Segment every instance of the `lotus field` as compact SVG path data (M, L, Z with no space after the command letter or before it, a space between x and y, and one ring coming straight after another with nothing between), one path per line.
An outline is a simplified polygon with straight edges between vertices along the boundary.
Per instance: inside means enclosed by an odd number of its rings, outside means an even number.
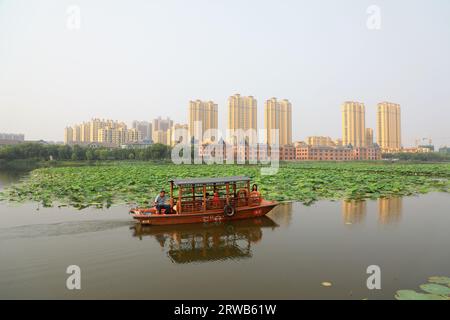
M420 285L421 291L418 292L414 290L401 290L397 291L395 298L398 300L450 300L450 278L443 276L433 276L428 279L428 283Z
M281 164L277 175L265 176L261 175L261 166L253 165L182 165L127 162L114 162L88 166L43 168L34 170L19 183L8 188L0 194L0 201L18 202L35 201L45 206L70 206L82 209L88 207L103 208L118 204L146 206L162 187L168 189L167 181L171 178L192 177L213 177L239 175L251 176L253 182L257 184L263 196L268 199L298 201L308 205L317 200L324 199L336 200L341 199L358 200L411 195L435 191L450 192L450 164L356 163L293 163Z

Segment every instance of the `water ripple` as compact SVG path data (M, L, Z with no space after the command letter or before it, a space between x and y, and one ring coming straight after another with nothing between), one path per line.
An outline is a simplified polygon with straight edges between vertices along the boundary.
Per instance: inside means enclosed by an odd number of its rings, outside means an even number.
M26 225L8 228L4 228L0 229L0 240L4 240L20 238L26 238L49 237L67 235L72 235L103 231L114 229L130 225L130 221L110 221L95 220L91 221L78 221L48 224L44 224Z

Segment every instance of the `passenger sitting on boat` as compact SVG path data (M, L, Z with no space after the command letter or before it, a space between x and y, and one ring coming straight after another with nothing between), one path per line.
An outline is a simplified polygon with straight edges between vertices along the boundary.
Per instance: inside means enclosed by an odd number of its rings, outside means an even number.
M260 202L260 198L261 196L259 192L258 193L258 188L256 184L253 184L252 189L252 190L249 196L253 203L258 203Z
M209 197L210 199L210 194L208 193L205 194L206 206L208 210L210 207L210 201Z
M165 213L168 214L172 213L171 212L171 206L168 204L170 199L165 195L165 191L163 190L161 190L159 195L155 198L155 200L154 204L156 208L158 214L161 214L161 209L165 209Z

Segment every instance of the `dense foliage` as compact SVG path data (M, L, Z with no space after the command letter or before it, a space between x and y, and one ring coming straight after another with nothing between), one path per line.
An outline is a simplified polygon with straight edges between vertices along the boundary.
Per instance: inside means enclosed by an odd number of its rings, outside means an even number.
M22 144L0 146L0 161L23 160L37 160L41 161L56 160L66 161L71 160L75 161L92 160L159 160L170 159L171 150L169 146L158 144L151 145L142 149L137 148L133 149L110 148L100 147L96 148L76 145L72 146L66 145L35 143L20 143ZM450 152L444 152L444 147L442 152L420 153L415 154L409 153L383 154L383 159L393 160L393 159L405 161L432 162L439 162L450 161Z
M383 154L383 158L386 159L397 159L403 161L407 161L430 162L446 162L450 161L450 153L440 152L442 153L435 152L432 152L428 153L403 153L387 154Z
M160 187L167 187L168 178L185 177L248 175L258 184L264 197L279 200L294 200L309 204L319 199L361 199L409 195L434 191L449 192L450 164L346 163L297 163L283 164L277 175L261 176L260 166L218 165L192 165L154 164L139 162L129 163L117 162L105 165L74 167L43 168L35 170L22 182L0 193L0 199L12 201L24 201L31 200L40 202L45 206L50 206L55 203L80 208L91 206L102 207L114 204L133 204L146 205L149 199L153 199Z
M84 147L76 145L72 146L66 145L50 145L35 143L25 143L21 144L4 146L0 148L0 160L19 160L30 159L43 161L50 160L72 160L76 161L83 160L127 160L131 159L142 160L157 160L170 159L171 151L170 147L162 144L154 144L142 149L100 148Z

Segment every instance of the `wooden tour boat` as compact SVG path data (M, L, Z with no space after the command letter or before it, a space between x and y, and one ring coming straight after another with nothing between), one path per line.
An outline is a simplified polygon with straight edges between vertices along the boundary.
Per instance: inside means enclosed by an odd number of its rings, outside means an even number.
M264 216L279 204L275 201L264 200L258 192L251 191L250 186L250 178L243 176L232 176L234 177L216 178L206 178L176 179L170 180L170 205L173 211L167 215L163 208L161 213L157 213L156 207L148 208L135 208L130 210L132 217L142 224L155 225L220 222L232 220L244 219ZM175 190L178 189L177 195Z

